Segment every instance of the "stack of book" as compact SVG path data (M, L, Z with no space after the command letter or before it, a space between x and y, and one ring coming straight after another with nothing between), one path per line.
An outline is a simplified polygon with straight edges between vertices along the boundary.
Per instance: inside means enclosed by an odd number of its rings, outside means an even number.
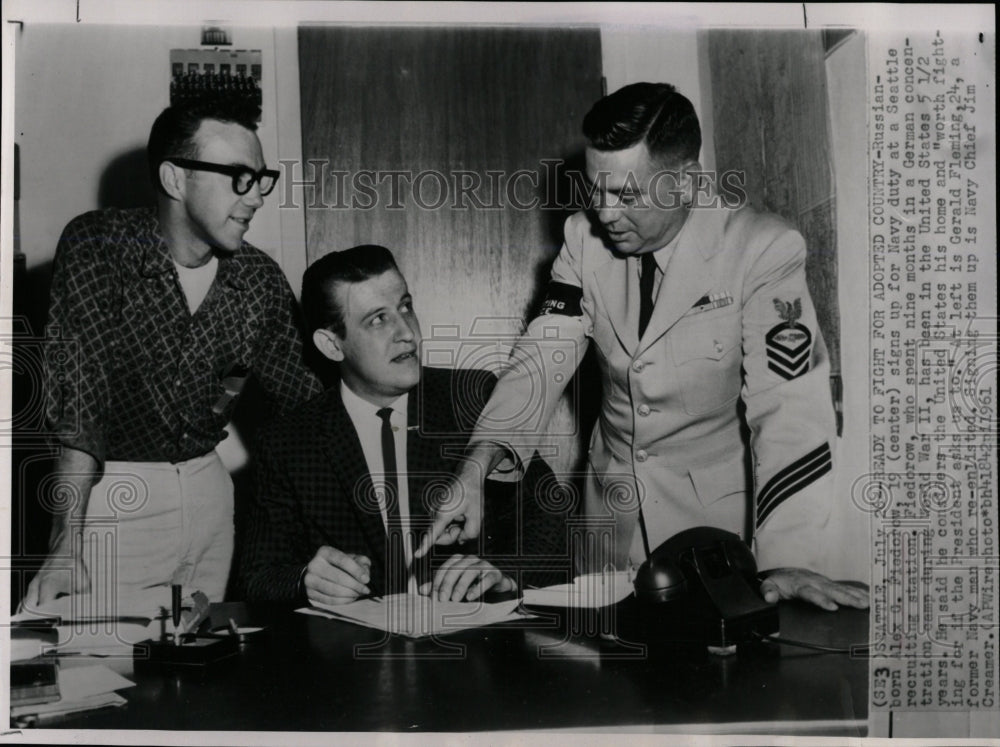
M54 657L37 657L20 661L11 661L11 690L10 723L19 728L49 725L69 716L98 709L122 707L128 701L115 691L134 686L134 683L103 665L91 665L62 668Z
M171 589L148 589L140 597L105 599L90 594L65 596L37 608L22 608L11 620L11 723L20 728L42 725L82 712L125 705L126 699L115 691L134 686L133 682L104 664L109 663L131 675L134 644L150 639L162 639L167 629L174 631L170 619ZM208 602L200 592L194 592L183 609L182 625L191 630L207 615Z
M127 701L115 691L134 685L131 681L100 664L89 664L81 659L78 666L63 668L57 654L60 635L60 617L37 617L33 619L13 621L11 628L11 656L10 719L12 724L20 728L49 724L76 713L102 708L123 706Z

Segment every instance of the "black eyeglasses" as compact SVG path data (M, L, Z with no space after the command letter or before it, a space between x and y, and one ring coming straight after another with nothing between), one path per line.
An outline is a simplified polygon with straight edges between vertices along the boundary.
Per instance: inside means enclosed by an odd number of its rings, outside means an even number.
M245 166L233 165L226 165L189 159L172 157L165 160L186 169L213 172L223 174L231 177L233 191L238 195L244 195L253 187L254 183L259 183L261 196L266 196L272 191L280 175L280 171L264 168L258 171Z

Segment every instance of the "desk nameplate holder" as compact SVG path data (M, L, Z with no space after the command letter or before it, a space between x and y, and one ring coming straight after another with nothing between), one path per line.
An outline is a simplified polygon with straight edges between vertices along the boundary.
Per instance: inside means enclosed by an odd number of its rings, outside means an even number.
M159 640L148 639L136 644L133 649L133 660L137 668L149 667L159 669L202 670L210 665L220 662L238 653L239 649L239 640L237 636L190 632L185 631L197 630L209 615L209 601L203 593L196 591L192 596L193 608L182 610L180 605L181 587L175 584L172 589L173 595L171 617L173 621L174 632L168 635L166 631L166 614L162 617L163 625Z
M162 668L200 668L220 662L238 653L239 649L238 638L228 635L196 634L181 634L179 643L175 643L173 639L157 640L150 639L138 643L134 646L133 655L135 666L139 667L146 666Z

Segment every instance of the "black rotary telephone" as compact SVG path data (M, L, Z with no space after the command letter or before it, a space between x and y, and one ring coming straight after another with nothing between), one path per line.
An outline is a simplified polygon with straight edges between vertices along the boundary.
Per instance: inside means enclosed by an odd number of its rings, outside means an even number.
M676 534L653 551L639 569L634 582L637 600L648 609L655 607L654 616L663 622L663 634L706 641L709 645L726 646L778 631L777 606L766 603L759 592L756 563L750 549L736 534L712 527L695 527Z

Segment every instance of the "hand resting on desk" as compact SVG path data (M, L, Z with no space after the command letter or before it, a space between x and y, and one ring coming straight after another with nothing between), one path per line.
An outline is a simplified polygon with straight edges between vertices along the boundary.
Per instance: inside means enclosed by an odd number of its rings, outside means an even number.
M509 577L501 573L496 567L474 555L455 554L442 564L435 574L433 581L423 584L418 591L422 594L433 597L440 601L475 601L481 598L487 591L498 592L516 591L516 583Z
M309 601L331 605L344 604L370 594L371 590L367 585L370 581L371 559L362 555L346 553L324 544L317 552L306 568L303 578L303 584Z
M801 568L780 568L766 572L766 577L760 587L761 594L768 603L775 603L780 600L799 599L809 602L825 610L834 611L840 605L864 609L869 607L869 589L846 583L834 581L821 574Z

